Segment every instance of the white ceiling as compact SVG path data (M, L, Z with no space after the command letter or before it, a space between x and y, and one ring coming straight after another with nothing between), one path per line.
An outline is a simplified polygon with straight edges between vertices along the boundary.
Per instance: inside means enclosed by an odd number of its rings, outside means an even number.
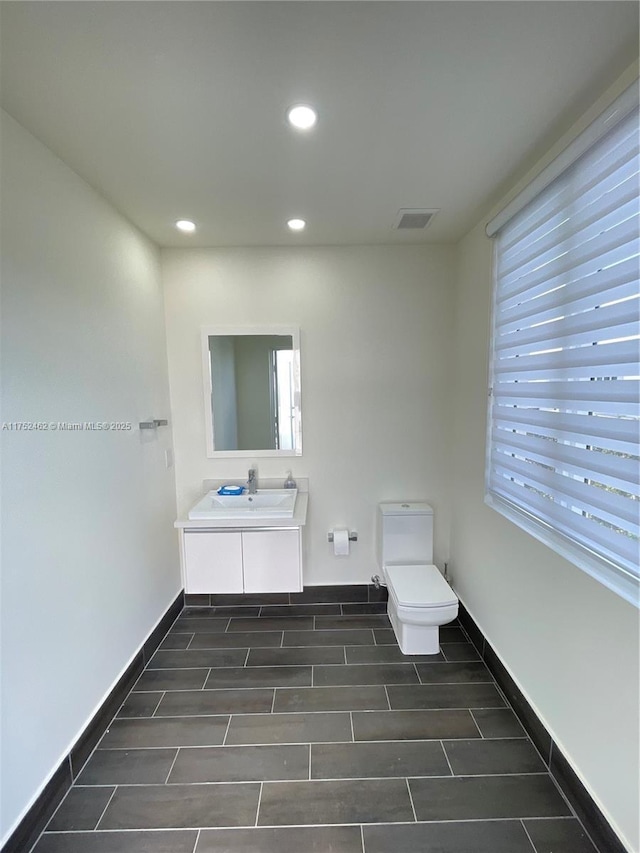
M161 246L186 246L413 243L456 240L471 226L488 200L568 116L576 116L594 92L605 87L638 56L638 4L634 2L483 2L154 2L1 2L2 106ZM305 136L292 132L283 121L286 107L301 100L318 106L318 128ZM392 229L399 208L441 208L426 232L398 232ZM196 235L178 234L172 222L185 216L199 223ZM293 215L308 220L307 232L291 235L283 225Z

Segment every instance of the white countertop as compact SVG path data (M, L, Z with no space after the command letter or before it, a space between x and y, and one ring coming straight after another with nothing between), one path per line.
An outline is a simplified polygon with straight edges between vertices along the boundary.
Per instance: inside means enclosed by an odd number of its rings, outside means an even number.
M194 520L186 518L178 518L174 524L174 528L185 529L205 529L218 530L222 529L273 528L299 528L306 524L308 501L308 492L298 491L293 518L276 518L263 515L255 518L229 518Z

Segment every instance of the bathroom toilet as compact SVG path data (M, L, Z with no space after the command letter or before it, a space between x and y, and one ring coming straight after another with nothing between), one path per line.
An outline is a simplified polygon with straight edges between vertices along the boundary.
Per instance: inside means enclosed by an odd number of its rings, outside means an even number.
M401 650L405 654L437 654L439 650L439 626L454 620L458 612L458 598L435 565L433 565L433 509L427 503L401 503L383 503L378 505L378 561L388 588L388 614Z

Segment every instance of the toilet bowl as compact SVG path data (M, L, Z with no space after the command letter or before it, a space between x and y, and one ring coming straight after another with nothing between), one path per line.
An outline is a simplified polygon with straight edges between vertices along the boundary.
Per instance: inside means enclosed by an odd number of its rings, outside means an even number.
M448 623L457 617L458 609L458 598L435 565L415 564L411 565L389 565L384 568L389 594L387 611L401 650L405 655L420 654L437 654L439 650L439 626Z
M387 611L402 654L437 654L439 650L439 626L456 619L458 611L458 598L436 566L432 564L433 556L433 509L427 503L383 503L378 506L378 527L377 550L379 564L387 584L389 595Z

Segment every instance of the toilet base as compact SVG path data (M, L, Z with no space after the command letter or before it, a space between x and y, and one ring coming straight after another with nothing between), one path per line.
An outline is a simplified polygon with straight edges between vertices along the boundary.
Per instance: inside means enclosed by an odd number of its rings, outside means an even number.
M401 621L390 596L388 603L388 613L399 647L404 655L435 655L439 653L439 625L422 625L410 624Z

